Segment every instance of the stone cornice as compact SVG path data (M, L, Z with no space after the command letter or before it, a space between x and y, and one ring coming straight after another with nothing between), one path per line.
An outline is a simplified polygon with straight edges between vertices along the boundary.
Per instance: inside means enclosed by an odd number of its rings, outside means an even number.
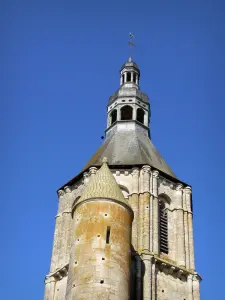
M159 268L159 270L165 273L165 274L169 274L178 277L176 278L181 278L181 276L185 276L186 278L190 275L197 280L201 281L202 279L200 275L196 272L193 270L187 269L184 267L183 267L176 265L176 263L172 261L164 259L157 255L152 252L145 250L139 249L138 252L135 252L131 254L134 256L138 256L142 257L142 255L149 255L151 258L152 262L156 264Z

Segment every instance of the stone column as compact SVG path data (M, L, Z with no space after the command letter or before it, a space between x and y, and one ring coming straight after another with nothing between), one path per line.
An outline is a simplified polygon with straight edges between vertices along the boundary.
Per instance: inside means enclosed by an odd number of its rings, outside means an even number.
M127 81L127 72L125 72L124 75L124 83L128 82Z
M188 226L188 214L187 210L186 195L185 190L184 188L183 195L183 201L184 217L184 234L185 250L185 265L188 270L190 266L189 255L189 243Z
M54 300L55 288L55 278L52 276L46 276L45 281L45 291L44 300Z
M148 250L149 252L150 248L150 174L151 168L149 165L145 165L142 167L143 173L143 194L144 192L143 199L143 209L144 213L143 220L143 249Z
M195 270L195 266L194 251L194 246L193 229L193 217L191 205L191 196L192 192L191 187L187 186L185 189L186 201L187 208L188 214L187 212L188 222L188 229L189 247L189 256L190 266L189 266L191 270Z
M139 174L140 172L138 168L133 168L132 171L131 176L132 174L132 186L131 205L132 209L134 213L134 218L132 224L132 244L135 250L137 250L138 246L138 214L139 216L138 209L138 202L139 184Z
M188 291L188 299L186 300L193 300L193 297L192 284L193 286L192 281L192 276L194 276L190 274L190 276L189 274L187 279Z
M151 294L151 276L152 264L150 255L144 254L142 254L142 258L145 268L145 270L143 280L143 300L150 300L152 299Z
M143 170L140 171L139 182L139 199L138 208L139 212L138 225L138 249L141 250L143 249L143 221L144 215L143 208L144 210L143 201Z
M72 218L71 214L72 198L72 192L70 187L68 186L67 185L64 189L66 198L66 204L62 213L63 225L63 241L62 260L62 266L63 266L70 262L69 261L70 252L72 241Z
M178 265L183 266L185 266L185 250L184 231L184 225L183 206L183 191L182 193L183 185L179 183L178 183L176 187L176 204L177 224L176 229L177 235L176 239L177 243L176 252L177 253L176 257Z
M154 170L152 174L153 178L153 252L158 255L159 253L159 213L158 193L158 184L159 172L156 170Z
M148 112L146 111L144 111L145 115L144 113L144 125L148 127Z
M120 80L120 87L123 83L123 77L121 73Z
M65 193L63 190L59 190L58 193L59 198L58 203L58 213L55 218L56 219L55 224L55 228L54 237L52 254L51 263L50 272L54 272L58 267L59 259L60 243L61 231L61 223L63 207Z
M120 121L121 119L121 109L120 105L117 109L117 120Z
M133 108L133 114L132 119L135 120L137 119L137 110L135 106Z
M152 296L151 300L159 300L155 297L157 297L157 291L156 293L157 285L157 277L156 273L157 275L156 270L156 262L153 262L152 265L152 276L151 276L152 278L151 287L152 285L151 290Z
M138 86L138 74L136 74L136 83Z
M131 81L133 84L134 75L132 71L131 74Z
M199 275L194 275L192 281L193 279L193 300L200 300L200 280L198 276Z

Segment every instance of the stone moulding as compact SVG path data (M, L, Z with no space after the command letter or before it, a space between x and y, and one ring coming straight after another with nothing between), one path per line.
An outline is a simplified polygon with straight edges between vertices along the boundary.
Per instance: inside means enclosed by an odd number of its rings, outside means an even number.
M185 276L186 278L190 275L196 276L200 282L202 279L202 277L197 273L193 271L177 265L171 262L161 258L153 253L148 251L139 250L137 253L133 253L132 256L139 255L141 258L142 254L143 254L151 256L151 259L154 264L158 267L158 269L166 274L169 274L181 279L182 276Z

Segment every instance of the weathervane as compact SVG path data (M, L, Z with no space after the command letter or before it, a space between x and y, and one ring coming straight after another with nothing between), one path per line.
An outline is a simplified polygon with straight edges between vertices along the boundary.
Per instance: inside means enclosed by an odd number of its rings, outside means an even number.
M131 38L130 42L129 40L128 43L130 47L130 57L132 60L132 47L134 47L135 46L136 47L135 43L134 45L131 40L135 39L135 38L134 34L130 32L129 34L130 40Z

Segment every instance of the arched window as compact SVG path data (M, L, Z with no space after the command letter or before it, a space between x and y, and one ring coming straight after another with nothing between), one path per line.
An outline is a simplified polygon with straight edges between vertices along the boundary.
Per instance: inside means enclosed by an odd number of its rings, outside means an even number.
M133 82L136 83L136 73L134 73L133 76Z
M124 105L121 109L121 120L132 120L133 110L133 108L131 106L127 105L125 107Z
M111 125L117 121L117 110L116 109L112 111L111 116Z
M143 109L142 108L138 108L137 111L137 121L142 122L140 123L144 124L144 115L145 113Z
M164 199L160 198L162 199L159 199L159 224L160 242L160 252L163 253L168 254L168 218L168 214L165 205Z
M130 82L131 80L131 73L129 72L127 72L127 82Z

